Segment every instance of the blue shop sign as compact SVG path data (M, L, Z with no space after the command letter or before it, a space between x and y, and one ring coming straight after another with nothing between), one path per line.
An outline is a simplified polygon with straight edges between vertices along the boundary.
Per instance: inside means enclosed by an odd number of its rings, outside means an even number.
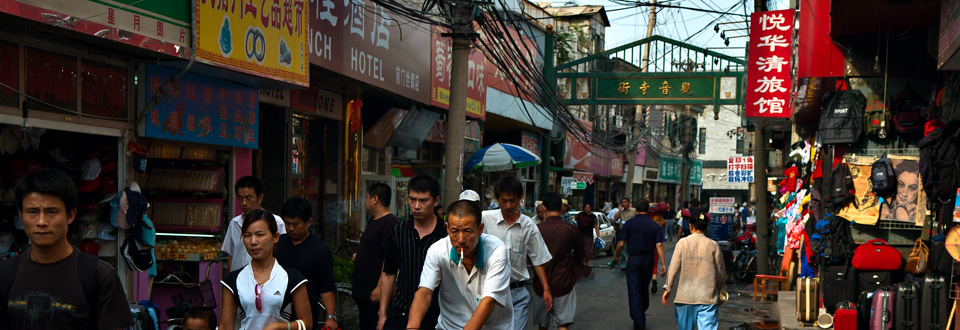
M259 90L241 85L222 81L197 74L187 73L177 79L176 83L166 85L159 96L159 102L150 108L140 130L145 137L215 145L258 149ZM153 65L145 65L146 78L142 85L144 89L142 104L149 103L161 85L180 71Z

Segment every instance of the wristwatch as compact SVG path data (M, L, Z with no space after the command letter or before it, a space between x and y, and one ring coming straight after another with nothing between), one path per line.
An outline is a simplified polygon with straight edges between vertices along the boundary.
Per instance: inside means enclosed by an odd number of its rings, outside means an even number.
M338 321L337 320L336 316L332 314L330 314L326 315L326 318L329 319L333 319L334 321Z

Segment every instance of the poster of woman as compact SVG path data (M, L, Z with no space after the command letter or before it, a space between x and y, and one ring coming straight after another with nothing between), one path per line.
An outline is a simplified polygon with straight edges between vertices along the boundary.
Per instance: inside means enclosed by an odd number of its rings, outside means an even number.
M919 225L923 224L925 212L926 199L923 193L921 179L919 175L919 164L916 157L890 156L897 179L896 190L882 206L881 211L880 219L913 222Z

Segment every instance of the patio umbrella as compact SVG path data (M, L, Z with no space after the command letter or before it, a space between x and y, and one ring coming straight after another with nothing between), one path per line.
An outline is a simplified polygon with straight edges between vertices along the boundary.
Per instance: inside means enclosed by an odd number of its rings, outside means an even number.
M484 171L488 172L509 170L516 168L532 167L540 164L541 158L528 150L516 145L503 143L495 143L495 144L485 147L475 152L467 162L465 168L465 172L475 172Z

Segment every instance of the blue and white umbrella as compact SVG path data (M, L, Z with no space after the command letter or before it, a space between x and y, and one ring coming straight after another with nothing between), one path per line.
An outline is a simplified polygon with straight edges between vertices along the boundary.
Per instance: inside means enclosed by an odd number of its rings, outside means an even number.
M516 168L522 168L535 166L541 163L540 157L527 150L517 145L501 143L495 143L495 144L485 147L475 152L467 162L465 168L465 172L475 172L484 171L488 172L509 170Z

